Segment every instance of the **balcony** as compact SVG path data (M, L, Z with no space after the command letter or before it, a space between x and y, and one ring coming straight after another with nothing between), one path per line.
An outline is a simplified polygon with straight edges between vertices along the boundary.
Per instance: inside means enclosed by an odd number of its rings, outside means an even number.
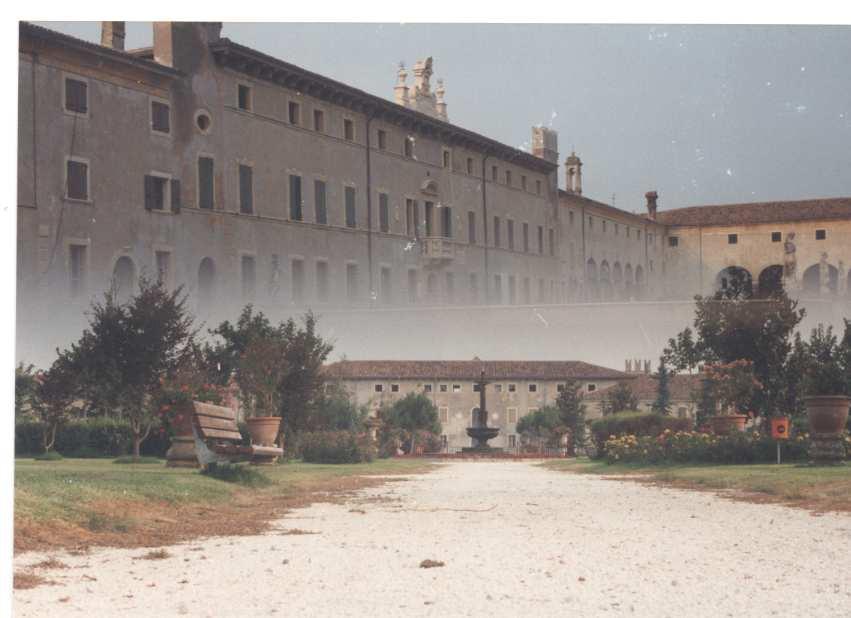
M455 252L454 245L450 239L442 237L424 237L421 242L421 255L428 263L439 263L453 260L455 256Z

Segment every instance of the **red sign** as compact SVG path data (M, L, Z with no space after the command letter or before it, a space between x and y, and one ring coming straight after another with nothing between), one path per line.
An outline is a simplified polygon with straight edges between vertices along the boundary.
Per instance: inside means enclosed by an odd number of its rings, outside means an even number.
M772 438L776 440L787 440L789 437L789 427L790 421L789 417L776 417L771 419L771 428Z

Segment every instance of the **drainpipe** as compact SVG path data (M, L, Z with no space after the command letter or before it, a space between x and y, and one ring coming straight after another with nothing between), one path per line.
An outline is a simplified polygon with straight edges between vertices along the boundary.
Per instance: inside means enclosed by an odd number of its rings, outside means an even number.
M377 295L374 289L373 258L372 237L372 212L371 197L372 193L371 178L371 148L370 144L371 130L371 123L374 117L374 112L370 112L367 117L366 128L366 194L367 216L367 241L368 263L368 280L370 304L373 307L377 301Z
M699 274L700 294L703 295L704 293L704 276L702 244L702 226L698 226L699 240Z
M586 216L585 205L581 205L582 235L582 254L581 275L581 279L583 283L583 294L587 302L589 300L588 287L588 283L586 279L587 273L586 237Z
M490 155L486 154L482 159L482 176L481 180L482 194L483 237L484 257L484 276L485 304L490 304L490 299L491 295L490 290L489 267L488 238L488 221L487 208L486 185L486 162Z

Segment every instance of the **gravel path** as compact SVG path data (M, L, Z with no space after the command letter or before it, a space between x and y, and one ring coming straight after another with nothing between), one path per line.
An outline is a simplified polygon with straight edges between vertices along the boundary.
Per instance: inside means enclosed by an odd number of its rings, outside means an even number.
M159 560L138 559L148 550L94 550L86 556L53 555L71 568L38 571L59 584L14 592L16 616L413 616L574 615L629 614L644 616L851 616L851 517L840 515L813 516L803 510L728 501L711 495L549 471L525 462L461 462L442 465L436 472L360 491L346 504L319 504L292 512L264 536L215 538L167 548L170 557ZM15 558L16 569L34 564L47 556L27 554ZM444 561L443 568L419 568L423 559ZM295 529L316 534L284 534Z

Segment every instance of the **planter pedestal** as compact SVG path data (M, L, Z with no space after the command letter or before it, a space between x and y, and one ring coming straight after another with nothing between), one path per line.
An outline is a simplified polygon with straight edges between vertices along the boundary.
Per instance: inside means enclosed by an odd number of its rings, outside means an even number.
M171 445L166 454L166 467L176 467L197 468L199 465L196 454L195 448L194 437L190 435L188 436L176 436L172 438Z
M810 436L810 445L808 453L812 464L817 465L844 465L845 453L845 448L842 435L833 433L812 433Z
M728 435L736 431L744 431L748 416L746 415L717 415L709 417L709 422L713 432L717 435Z
M843 465L845 457L845 447L843 443L851 398L840 396L816 396L805 399L810 427L810 444L809 455L814 465Z

